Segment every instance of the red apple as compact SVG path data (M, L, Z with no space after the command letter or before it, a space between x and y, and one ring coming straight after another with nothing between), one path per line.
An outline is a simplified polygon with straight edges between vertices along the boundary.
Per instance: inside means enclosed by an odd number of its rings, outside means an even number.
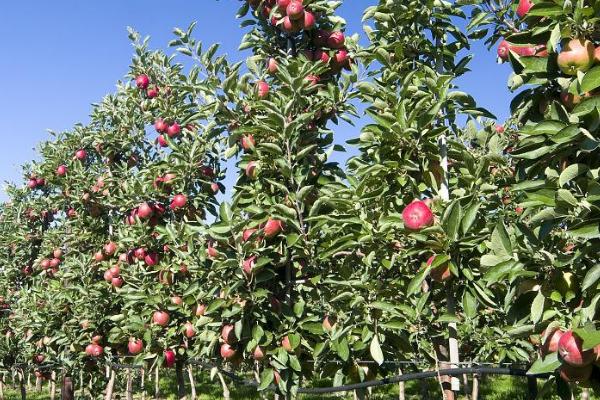
M600 46L599 46L595 48L594 53L594 62L596 63L600 63Z
M283 229L283 222L279 220L269 218L265 225L263 229L264 231L265 237L270 238L271 238L279 234Z
M57 167L56 173L57 175L62 177L66 175L68 171L68 169L65 165L61 165Z
M321 61L326 64L328 64L330 60L330 57L328 52L320 49L314 52L314 60L317 61Z
M158 264L160 260L160 258L158 254L154 252L152 252L145 255L144 260L147 266L154 266Z
M519 18L523 18L528 12L533 5L533 2L530 0L520 0L518 4L517 10L516 12Z
M142 352L144 345L143 341L141 339L131 338L130 337L128 344L128 350L131 355L136 355Z
M557 60L559 67L564 74L569 75L577 75L577 71L585 72L592 66L594 58L594 53L595 49L593 44L590 41L582 39L572 39L562 47L562 51L558 55Z
M154 126L156 131L160 133L164 133L167 132L168 126L168 125L162 118L158 118L155 122Z
M329 316L325 316L324 320L323 318L322 326L323 328L326 332L330 332L333 328L333 326L329 318Z
M83 149L79 149L75 154L75 158L81 161L84 161L87 157L87 152Z
M211 183L210 187L213 193L216 194L220 191L220 187L218 183L214 182L212 183Z
M291 0L277 0L277 5L282 9L286 9L289 4L290 4Z
M278 64L276 59L274 58L269 58L267 62L267 70L270 74L274 74L277 72L278 68Z
M46 269L50 268L50 261L49 259L45 259L40 262L40 265L43 270L48 270Z
M269 93L270 89L270 87L268 83L262 80L257 82L257 89L258 97L262 99L262 98L266 98Z
M30 189L35 189L37 185L37 183L36 179L29 179L27 183L27 187Z
M211 258L217 258L219 254L218 250L214 247L210 245L207 248L206 252L208 257Z
M426 205L424 201L416 200L406 206L402 213L402 218L403 218L405 227L410 230L418 230L432 225L434 221L434 216L430 208Z
M304 7L302 3L302 1L296 0L292 0L288 5L286 8L286 13L289 18L293 20L298 20L304 17Z
M198 304L195 308L195 315L198 316L202 316L205 314L207 306L203 304Z
M304 29L306 30L310 30L314 28L316 23L316 19L314 14L310 12L305 10L304 15Z
M113 256L116 252L118 247L116 243L111 241L104 246L104 253L109 256Z
M104 255L101 251L94 253L94 258L96 262L100 262L104 261Z
M256 346L256 347L253 352L253 359L256 361L260 361L264 359L265 357L265 355L263 351L260 346Z
M154 213L154 211L152 207L146 202L140 205L137 210L137 215L138 215L140 219L147 219L151 217Z
M164 311L155 311L152 318L154 323L158 325L163 327L167 326L170 320L170 316L168 312Z
M257 230L258 229L252 228L250 229L246 229L243 231L242 238L243 242L247 242L250 238Z
M62 258L63 254L63 253L62 249L55 249L53 252L53 254L54 258L58 258L58 259Z
M112 274L110 270L111 269L107 269L104 273L103 277L106 282L111 283L113 278Z
M505 129L503 125L499 124L497 124L496 126L495 124L495 129L496 133L500 134L504 133Z
M334 54L334 58L333 59L335 64L341 67L348 65L350 60L348 52L344 49L340 49Z
M147 89L148 86L150 81L148 76L144 74L137 76L136 81L136 86L140 89Z
M241 145L244 150L247 151L254 149L256 143L254 138L252 134L248 134L248 135L243 136L240 141L241 141Z
M256 262L256 256L252 256L248 258L243 262L242 268L245 274L249 276L252 275L253 270Z
M167 129L167 135L171 138L173 138L179 135L181 131L181 129L180 125L176 122L172 123Z
M146 250L143 248L137 248L134 252L134 256L140 261L145 259L146 255Z
M61 264L61 260L57 258L52 258L50 261L50 266L51 268L55 268L59 266Z
M174 351L170 349L168 349L164 351L165 365L167 368L171 368L175 365L176 359L176 355Z
M159 92L159 91L158 87L152 87L154 88L149 88L146 93L147 97L151 99L152 99L158 96Z
M183 194L179 194L174 196L170 204L170 209L175 210L182 208L186 205L187 201L187 197Z
M327 46L333 49L338 49L344 47L345 42L345 38L344 34L340 31L335 31L330 33L327 39Z
M119 277L120 275L120 267L117 265L115 265L109 269L110 272L113 277Z
M287 335L282 339L281 344L282 348L288 352L292 352L293 350L288 336Z
M446 281L450 279L452 275L450 271L448 262L445 262L430 271L430 277L435 281L441 283ZM437 255L432 255L427 261L426 263L428 267L431 266L436 256Z
M40 364L44 362L45 358L46 357L42 354L37 354L33 356L33 362L36 364Z
M169 145L166 139L163 135L159 135L157 138L157 143L158 143L160 147L168 147Z
M560 329L555 328L553 332L547 336L546 340L545 340L540 349L542 355L546 355L558 351L558 344L560 340L564 333L564 331ZM546 330L541 333L542 339L546 334Z
M227 324L222 327L221 334L221 339L226 343L234 343L236 340L234 329L234 325L230 324Z
M557 350L561 359L568 364L575 367L582 367L588 365L594 361L594 353L593 349L583 351L583 340L575 333L571 330L567 330L560 338L558 342Z
M257 168L258 164L254 161L250 161L247 165L245 169L245 174L248 178L252 179L256 179L256 178L258 174Z
M230 359L234 358L236 354L236 350L226 343L223 343L220 348L220 354L223 359Z
M311 74L306 77L306 80L311 83L309 84L312 86L317 85L320 81L320 77L316 75L312 74Z
M578 384L587 382L590 378L593 370L593 366L592 364L582 367L575 367L567 364L563 364L559 369L560 376L564 381L569 382L578 383Z
M194 326L191 322L186 322L186 323L184 326L184 335L189 339L193 338L196 334L196 332Z
M124 281L122 277L113 277L111 281L112 286L118 288L122 287Z
M97 344L92 343L86 347L86 354L91 357L100 357L103 353L103 347Z
M181 297L179 296L172 296L170 300L171 300L172 304L179 306L181 306L183 303L183 301Z

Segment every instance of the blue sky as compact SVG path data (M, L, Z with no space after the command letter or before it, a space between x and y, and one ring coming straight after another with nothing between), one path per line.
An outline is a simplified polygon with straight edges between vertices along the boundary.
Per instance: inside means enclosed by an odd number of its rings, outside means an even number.
M2 21L0 28L0 111L2 118L0 125L0 200L6 200L3 181L20 181L20 165L36 157L35 146L48 138L47 128L57 131L68 129L78 122L87 122L91 103L98 101L107 93L114 90L116 81L122 78L127 72L132 53L132 48L127 37L126 27L131 26L144 35L150 36L152 48L165 48L172 35L172 27L187 27L191 21L198 21L195 36L207 44L219 42L222 50L237 61L248 54L236 52L243 33L234 14L241 3L237 0L168 0L119 0L85 1L78 0L40 1L23 0L18 2L6 1L1 5ZM473 49L475 58L471 65L472 73L459 82L461 89L472 94L481 106L488 108L501 120L507 117L511 95L506 88L509 66L496 64L495 52L489 53L480 42ZM346 0L338 13L348 21L348 32L363 35L360 21L362 10L377 0ZM335 131L340 143L359 134L358 129L346 125Z

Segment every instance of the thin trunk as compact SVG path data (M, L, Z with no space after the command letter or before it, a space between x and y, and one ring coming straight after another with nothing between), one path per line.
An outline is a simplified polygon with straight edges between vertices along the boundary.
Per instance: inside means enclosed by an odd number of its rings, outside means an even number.
M141 371L141 385L142 391L141 400L145 400L146 396L145 379L145 368L142 368Z
M74 390L72 378L69 376L63 376L61 391L61 400L74 400Z
M230 392L228 388L225 380L223 376L220 372L217 372L217 374L221 383L223 392L223 396L224 400L230 400Z
M400 400L404 400L406 399L405 394L405 382L401 381L400 383L399 381L399 395L398 399ZM399 369L398 372L399 376L403 375L402 369Z
M25 377L22 371L20 372L19 373L19 381L21 398L22 400L26 400L27 394L26 396Z
M589 388L583 388L582 391L581 396L581 400L588 400L590 399L590 395Z
M30 390L31 390L31 374L29 373L26 374L27 382L27 389Z
M133 379L131 371L131 369L127 369L126 372L126 400L133 400Z
M471 400L478 400L479 396L479 376L478 374L474 374L473 376L472 385Z
M5 376L6 375L2 374L0 376L0 400L4 400L4 382Z
M188 375L190 383L191 391L191 400L196 400L197 396L195 384L194 373L192 365L188 365Z
M464 374L462 375L463 379L463 389L465 396L466 400L470 400L471 390L468 377L466 374Z
M159 366L157 365L155 369L155 377L154 381L155 385L155 388L154 393L155 391L154 398L156 399L160 399L160 383Z
M105 394L105 400L112 400L113 396L114 389L116 377L116 373L114 369L111 369L109 382L108 383L106 387Z
M40 377L36 377L35 390L37 392L41 392L42 390L42 378Z
M50 400L54 400L55 399L56 385L56 381L57 375L55 371L52 371L51 375L50 388Z
M178 400L185 400L187 399L185 387L185 382L183 372L183 363L177 361L176 366L176 376L177 386L178 396Z

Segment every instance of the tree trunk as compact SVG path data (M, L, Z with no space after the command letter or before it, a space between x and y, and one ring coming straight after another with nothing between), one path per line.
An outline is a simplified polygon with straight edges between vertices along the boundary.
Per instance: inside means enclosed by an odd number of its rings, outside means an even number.
M132 376L131 369L127 369L126 376L126 400L133 400L133 380Z
M142 368L140 372L141 378L141 385L142 391L141 400L145 400L146 396L145 379L145 368Z
M109 382L108 383L106 387L105 394L105 400L112 400L113 396L114 389L116 377L115 369L111 369Z
M36 377L35 390L37 392L41 392L42 388L42 378L40 377Z
M56 387L56 383L57 375L55 371L54 370L51 374L50 390L50 400L54 400L55 398Z
M471 396L471 400L478 400L479 392L479 376L478 374L474 374L473 377L472 389Z
M0 376L0 400L4 400L4 382L5 376L6 375L2 374Z
M467 374L463 374L462 376L463 378L463 389L465 396L466 400L470 400L471 395L472 393Z
M228 388L225 380L221 372L217 372L217 374L221 383L223 391L223 396L224 400L230 400L230 392Z
M581 396L581 400L589 400L590 398L590 393L589 388L583 388L582 391Z
M195 384L194 373L192 365L188 365L188 375L190 383L191 391L191 400L196 400L197 396Z
M61 391L61 400L74 400L74 390L72 378L69 376L63 376Z
M27 386L27 390L31 390L32 386L31 385L31 374L29 372L26 374Z
M399 395L398 399L400 400L404 400L406 399L405 394L405 382L401 381L400 383L399 381ZM402 369L399 369L398 371L398 375L400 376L403 375Z
M155 371L155 388L154 393L155 391L154 397L155 399L159 399L160 397L160 381L159 368L157 364Z
M24 374L21 370L19 373L19 381L21 398L22 400L26 400L26 395L25 378Z
M176 364L176 376L178 395L178 400L185 400L187 399L185 387L185 382L183 372L183 363L178 361Z

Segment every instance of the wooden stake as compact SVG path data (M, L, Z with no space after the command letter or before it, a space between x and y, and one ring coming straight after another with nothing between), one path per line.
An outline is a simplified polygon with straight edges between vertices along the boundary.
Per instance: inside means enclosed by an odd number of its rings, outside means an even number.
M35 391L37 392L41 392L42 388L42 381L41 377L36 377L35 387Z
M133 380L131 370L128 368L126 371L126 400L133 400Z
M51 375L50 390L50 400L54 400L55 398L56 387L56 383L57 375L55 371L52 371Z
M478 374L474 374L473 377L472 385L471 400L478 400L479 398L479 376Z
M405 393L405 383L406 382L402 381L400 382L399 383L399 395L398 399L401 400L406 400ZM403 374L403 373L402 369L399 369L398 372L399 376L402 376Z
M61 389L61 400L74 400L74 389L73 382L71 377L65 375L63 377Z
M160 397L160 383L159 366L157 365L155 369L155 393L154 397L155 399L159 399Z
M193 369L192 365L188 365L187 370L188 368L188 375L190 383L191 391L191 400L195 400L197 399L197 395L195 385L195 381L194 376Z
M142 400L145 400L146 396L145 379L145 368L142 368L140 373L141 375L141 380L142 396Z
M116 377L115 369L111 369L109 382L108 383L106 387L105 394L105 400L112 400L113 396L114 389Z

